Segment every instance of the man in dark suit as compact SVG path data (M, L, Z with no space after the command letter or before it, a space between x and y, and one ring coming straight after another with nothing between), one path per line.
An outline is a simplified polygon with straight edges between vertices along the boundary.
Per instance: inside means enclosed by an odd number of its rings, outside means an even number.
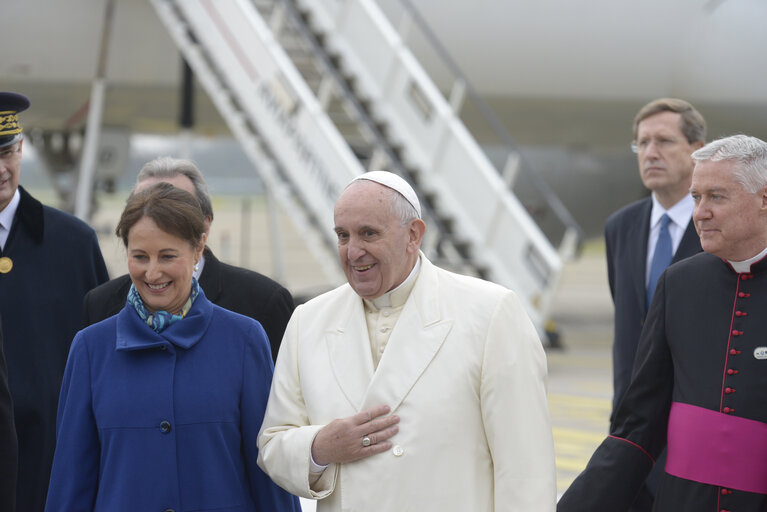
M23 137L17 114L30 106L29 99L17 93L0 92L0 313L9 387L13 400L15 426L18 443L18 480L16 488L16 507L19 512L43 512L55 445L56 413L61 382L71 342L80 325L81 304L87 291L109 279L94 230L85 223L69 214L42 204L19 185L20 180Z
M700 241L691 220L694 204L689 192L694 162L690 155L705 144L706 126L703 117L692 105L680 99L662 98L651 102L641 108L634 120L632 149L636 152L642 182L651 192L651 196L628 205L611 215L605 226L606 251L609 283L615 308L614 321L613 370L614 384L613 415L630 382L638 342L659 273L669 262L676 262L701 251ZM651 475L647 488L643 489L632 511L650 511L657 481L657 476ZM664 246L666 251L665 265L652 267L657 247L660 253ZM664 230L665 242L660 240Z
M7 369L3 353L2 326L0 323L0 510L14 512L18 466L18 447L13 418L12 402L7 379Z
M287 290L275 281L259 273L220 262L207 246L195 275L207 298L219 306L255 319L262 324L270 341L272 356L275 360L288 321L294 308L293 298ZM167 182L196 196L207 220L206 229L208 233L213 219L212 205L207 186L199 169L191 161L166 157L161 157L147 163L140 171L134 191L158 182ZM131 282L130 277L126 274L100 286L86 295L83 307L83 319L86 326L118 313L125 305Z

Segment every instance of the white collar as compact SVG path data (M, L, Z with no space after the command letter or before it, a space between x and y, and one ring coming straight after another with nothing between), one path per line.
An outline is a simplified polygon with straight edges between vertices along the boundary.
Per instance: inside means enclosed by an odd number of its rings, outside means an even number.
M374 299L368 302L373 304L377 310L386 307L393 307L393 303L396 302L396 306L403 305L412 288L409 284L416 278L421 265L420 255L413 268L406 279L399 285L393 289ZM398 291L404 292L404 297L399 296L403 294L398 293Z
M758 254L746 260L742 261L733 261L727 260L734 270L739 273L749 273L751 270L751 265L756 262L762 260L767 254L767 247Z
M652 197L652 206L650 224L651 229L659 222L663 214L667 214L676 225L685 228L689 224L694 208L694 201L691 195L687 194L679 201L669 209L667 210L660 204L653 192Z
M12 223L19 205L20 201L20 192L17 188L11 200L7 206L0 212L0 223L6 230L10 231Z
M200 258L200 259L197 264L197 268L198 269L193 272L193 277L199 281L200 276L204 268L205 262L204 252Z

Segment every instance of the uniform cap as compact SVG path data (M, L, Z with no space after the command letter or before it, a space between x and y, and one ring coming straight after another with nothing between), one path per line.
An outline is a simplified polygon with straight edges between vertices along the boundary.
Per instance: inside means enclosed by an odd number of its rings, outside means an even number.
M24 95L12 92L0 92L0 148L11 145L22 139L22 128L18 119L18 114L30 107L30 100Z

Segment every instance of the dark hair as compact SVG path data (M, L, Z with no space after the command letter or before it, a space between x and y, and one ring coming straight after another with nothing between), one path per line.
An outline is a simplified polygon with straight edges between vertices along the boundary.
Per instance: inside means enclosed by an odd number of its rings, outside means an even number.
M194 163L188 160L175 158L164 156L155 159L146 163L139 172L137 179L137 184L149 178L172 178L179 175L186 176L190 180L194 187L196 199L198 200L204 216L213 221L213 215L212 202L209 194L207 185L204 180L201 172Z
M205 230L205 218L198 201L193 195L166 182L159 182L129 196L115 231L116 235L120 237L127 248L128 242L128 236L131 228L144 217L151 218L161 230L188 242L195 248L199 247Z
M706 135L706 124L703 117L691 104L684 100L673 98L661 98L652 101L641 108L634 118L633 129L633 134L634 140L636 140L639 122L653 115L667 111L681 114L680 123L680 129L690 144L700 141L705 143Z

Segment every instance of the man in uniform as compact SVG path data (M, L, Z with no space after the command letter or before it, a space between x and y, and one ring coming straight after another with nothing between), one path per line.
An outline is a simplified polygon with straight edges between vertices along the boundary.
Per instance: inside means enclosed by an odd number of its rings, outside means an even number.
M698 512L702 511L763 512L767 509L767 410L765 398L767 382L767 291L767 143L743 134L714 141L693 153L695 164L690 191L695 204L693 218L704 252L672 265L661 275L640 341L633 379L614 416L609 437L599 446L585 469L559 501L559 512L627 511L659 453L667 446L667 460L653 508L656 512Z
M55 444L55 428L59 389L71 341L81 324L80 315L83 298L89 290L109 279L95 233L87 224L71 215L41 204L19 185L23 140L17 113L29 108L29 99L21 94L0 91L0 314L10 390L13 398L15 423L18 440L19 467L16 502L19 512L43 512Z

